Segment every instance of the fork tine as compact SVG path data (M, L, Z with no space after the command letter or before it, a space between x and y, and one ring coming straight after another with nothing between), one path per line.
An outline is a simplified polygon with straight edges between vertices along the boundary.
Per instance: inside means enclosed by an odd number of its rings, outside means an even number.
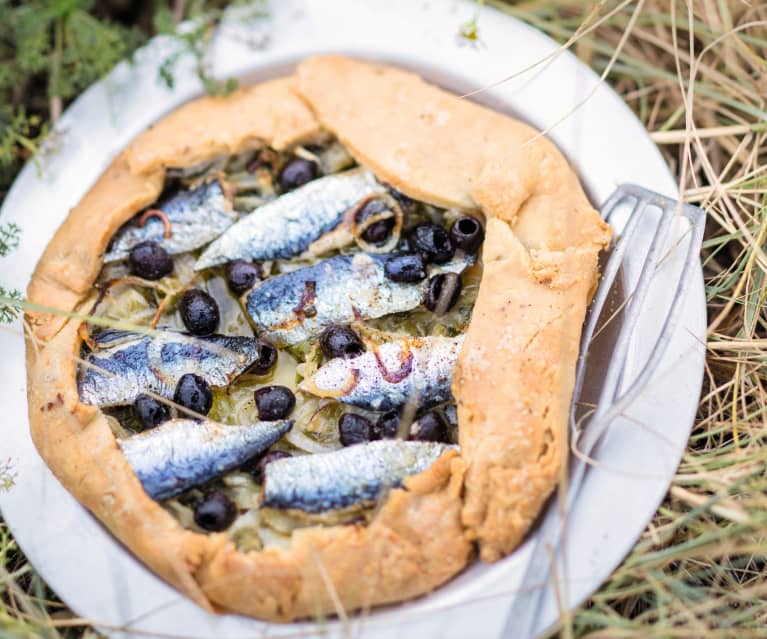
M690 235L685 260L680 277L674 292L672 303L666 315L659 335L646 362L634 380L621 396L614 399L612 404L607 405L601 419L608 424L625 410L639 395L658 365L670 341L676 327L682 306L682 300L689 286L690 281L689 274L696 261L698 249L702 241L703 231L703 223L691 223ZM699 213L700 209L695 208L695 213Z
M637 212L642 201L638 200L633 208L628 221L621 235L619 242L614 242L613 248L601 275L599 286L590 307L586 323L581 338L581 344L576 371L576 379L573 393L573 397L579 397L582 390L585 369L588 361L589 348L596 326L616 277L620 270L627 247L639 225L639 216ZM624 191L619 187L610 197L601 211L614 211L626 198ZM575 409L576 403L572 401L570 413L571 427L575 428ZM606 220L610 215L605 215Z
M594 420L598 418L600 410L606 410L610 402L614 401L623 377L629 346L633 338L635 328L657 267L657 255L662 249L666 242L674 217L664 209L648 250L634 289L631 294L624 319L605 378L605 382L600 395ZM647 201L638 197L637 204L634 214L636 218L640 217L639 213L647 208ZM621 238L621 242L625 248L629 243Z
M612 421L630 405L642 391L657 368L676 327L683 297L689 286L691 270L697 261L702 238L705 213L696 207L678 202L632 184L625 184L618 187L602 208L603 217L608 220L620 204L630 198L637 200L623 232L613 247L592 305L582 338L570 414L570 421L574 444L580 438L579 449L589 456L600 441ZM599 318L644 210L651 205L661 208L661 216L627 308L609 364L596 409L581 437L575 425L575 405L582 391L589 347ZM505 621L502 636L526 639L533 636L544 597L548 589L547 576L556 565L562 534L569 513L577 497L588 466L579 456L572 464L566 498L553 501L541 523L520 590ZM657 256L665 245L671 226L678 213L690 222L689 243L672 301L662 323L661 331L646 362L629 387L622 395L616 396L622 384L628 352L642 307L657 267L664 258Z

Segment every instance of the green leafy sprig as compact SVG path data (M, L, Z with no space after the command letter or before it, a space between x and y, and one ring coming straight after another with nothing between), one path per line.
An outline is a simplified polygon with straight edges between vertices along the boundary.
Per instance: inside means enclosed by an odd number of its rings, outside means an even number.
M13 289L6 289L0 285L0 324L5 323L9 323L15 320L19 315L23 300L22 296L20 291Z
M192 3L182 17L187 21L179 26L178 21L182 16L166 7L158 9L155 14L154 23L156 32L173 40L177 46L176 50L164 59L158 69L159 79L171 89L175 82L175 72L178 62L188 55L193 58L197 75L208 95L227 95L237 88L237 78L216 79L212 74L208 60L208 53L212 37L223 16L224 8L211 6L210 2ZM231 2L227 5L240 9L239 22L253 22L261 19L268 14L267 2L263 0L242 0L238 2Z
M19 246L21 230L19 226L14 223L0 223L0 257L5 257Z
M43 139L49 131L49 121L55 121L60 114L66 101L103 76L121 60L127 58L148 37L136 28L123 26L107 18L100 18L95 14L103 8L91 0L27 0L23 3L0 0L0 22L2 29L0 40L0 155L0 196L4 195L22 164L31 157L36 157Z
M146 38L137 29L125 27L107 19L99 19L90 13L96 8L96 3L90 0L32 0L16 6L6 0L0 0L0 19L7 33L1 54L6 72L3 76L5 80L17 85L20 75L22 80L28 82L46 76L48 98L69 99L111 70L117 63L131 54ZM8 88L0 82L0 88Z
M22 107L14 111L9 105L2 105L0 109L0 197L4 196L23 162L31 158L37 163L37 159L41 154L41 144L50 129L38 114L30 114Z
M11 322L17 318L19 313L18 308L22 300L21 293L14 289L6 289L0 285L0 323L7 323ZM5 257L18 247L20 240L21 228L14 223L0 223L0 257Z
M458 35L459 38L475 45L481 43L479 32L478 20L482 8L484 4L484 0L475 0L475 12L471 19L459 26Z
M155 23L158 33L168 36L176 42L177 49L162 61L158 69L159 78L169 88L173 88L175 81L175 70L179 61L189 55L193 57L197 74L206 92L211 95L226 95L232 92L237 86L236 78L229 78L222 81L213 77L207 59L207 53L211 36L217 21L217 17L210 15L202 16L195 20L191 27L187 29L179 29L173 22L169 12L157 12Z
M7 492L13 487L16 477L16 472L12 461L10 458L0 462L0 492Z
M11 289L10 290L0 286L0 323L9 323L18 317L18 303L20 303L22 298L19 291ZM7 256L18 247L20 240L21 230L19 226L12 222L7 223L0 223L0 258Z

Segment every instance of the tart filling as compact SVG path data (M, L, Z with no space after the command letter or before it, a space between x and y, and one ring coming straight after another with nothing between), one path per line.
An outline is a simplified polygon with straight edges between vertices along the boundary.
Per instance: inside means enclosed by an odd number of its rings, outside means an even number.
M566 161L552 143L525 124L437 88L404 70L333 55L302 60L293 75L238 89L226 98L200 98L178 108L141 134L113 161L58 229L37 265L27 291L30 301L62 312L31 312L27 359L30 430L37 449L63 485L147 566L207 610L225 610L281 621L359 610L416 597L437 588L466 567L474 555L495 562L519 545L557 483L567 445L567 420L582 323L598 277L598 255L611 237ZM79 317L96 314L84 327Z
M100 319L80 329L83 344L77 382L81 402L102 408L123 453L145 489L185 528L200 533L226 531L238 549L246 551L286 545L293 531L309 525L369 522L380 499L409 476L425 470L446 451L457 448L459 426L450 383L479 287L484 223L480 214L441 208L408 198L356 163L339 141L324 133L307 143L280 151L266 146L231 156L222 155L188 168L167 170L162 196L123 225L111 238L92 298L91 314Z

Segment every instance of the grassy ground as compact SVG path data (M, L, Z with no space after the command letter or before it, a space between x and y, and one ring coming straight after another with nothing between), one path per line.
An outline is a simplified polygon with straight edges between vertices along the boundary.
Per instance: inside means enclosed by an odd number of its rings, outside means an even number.
M763 577L767 544L767 480L765 476L767 425L765 304L767 159L767 7L761 2L714 0L545 1L512 3L488 0L484 3L521 18L569 46L613 85L646 125L678 177L685 199L706 208L709 213L703 256L709 312L707 371L698 416L687 450L664 503L630 555L588 603L568 618L559 631L566 637L767 637L767 581ZM87 625L73 618L41 581L17 549L9 531L0 522L0 637L77 636L90 632ZM492 20L492 13L482 10L477 26L480 40L483 20ZM137 12L135 19L146 32L146 12Z

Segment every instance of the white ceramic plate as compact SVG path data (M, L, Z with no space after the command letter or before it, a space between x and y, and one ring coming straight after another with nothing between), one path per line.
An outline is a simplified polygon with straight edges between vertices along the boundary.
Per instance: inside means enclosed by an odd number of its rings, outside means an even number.
M432 595L398 606L384 608L348 623L272 625L241 617L208 615L149 572L65 491L38 456L28 435L21 326L0 331L0 405L5 413L0 458L12 457L17 470L17 486L0 497L0 506L21 547L45 579L76 613L105 625L187 637L306 636L322 629L336 636L497 637L525 567L530 541L508 558L491 566L477 563ZM274 2L265 47L260 29L230 21L217 36L212 59L216 74L256 81L288 72L299 58L318 53L333 52L386 61L415 69L431 80L459 92L485 86L556 52L555 43L535 30L493 10L483 9L480 21L482 43L477 48L458 43L455 33L474 12L473 2L397 0L333 0L298 2ZM695 412L702 377L705 310L702 277L698 269L679 327L658 372L626 419L616 422L598 453L599 467L591 469L569 523L567 572L563 577L568 605L576 605L596 589L636 542L666 491L687 440ZM64 218L121 148L152 122L201 91L189 68L181 69L173 92L157 84L156 65L168 42L155 42L138 54L135 67L121 66L108 79L85 92L60 119L58 149L41 174L27 165L4 203L1 220L17 222L23 229L22 248L0 262L0 284L24 289L39 256ZM482 95L481 102L515 114L541 129L555 125L550 136L575 165L594 203L602 203L618 183L630 181L674 197L677 189L661 156L625 103L573 56L564 54ZM651 337L658 321L651 297L639 333ZM554 622L558 611L551 597L539 621L540 631ZM633 353L634 370L642 361L650 340L640 340ZM669 272L658 272L660 291Z

